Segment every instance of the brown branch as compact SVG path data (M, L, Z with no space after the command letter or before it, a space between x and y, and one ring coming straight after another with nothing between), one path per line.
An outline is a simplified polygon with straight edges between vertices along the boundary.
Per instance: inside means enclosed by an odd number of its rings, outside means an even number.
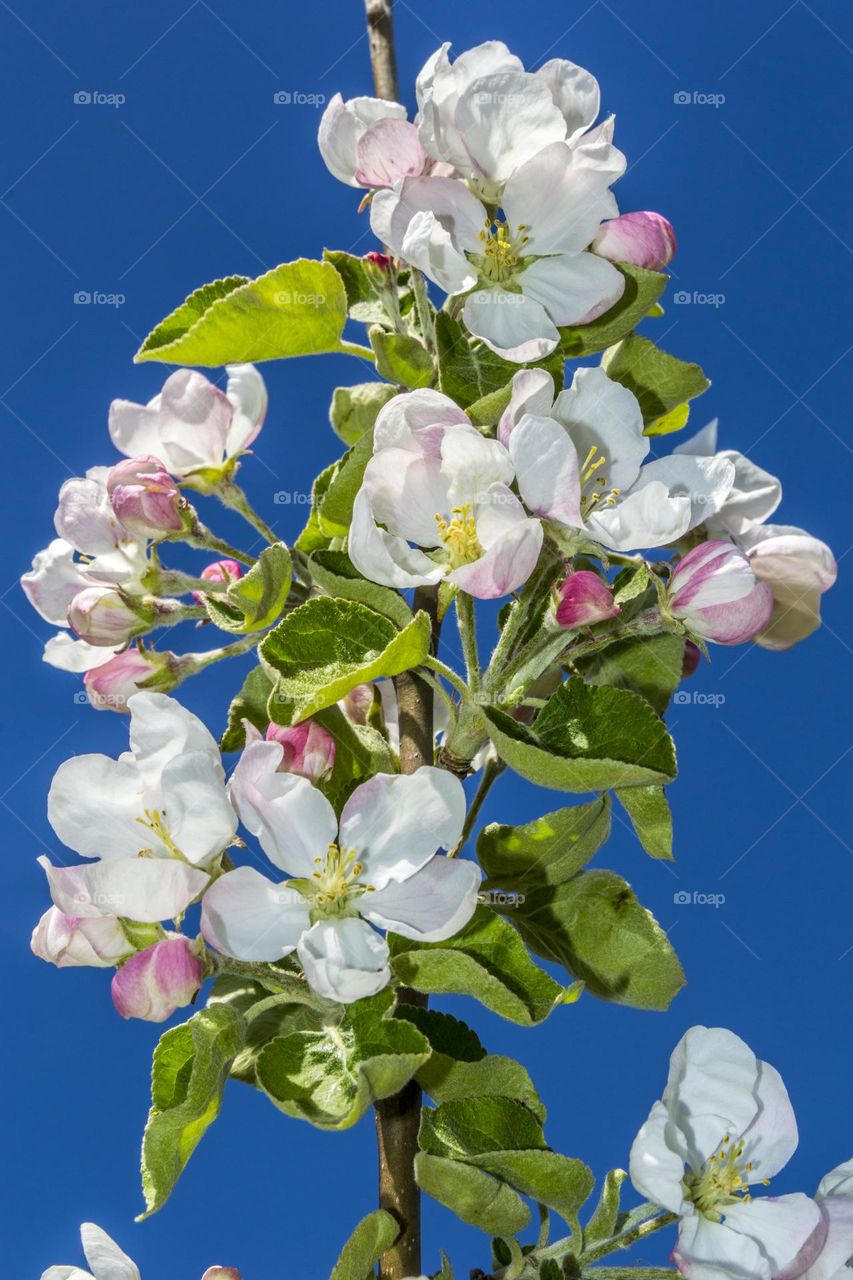
M394 38L392 7L393 0L365 0L366 12L371 59L376 95L380 98L395 102L399 102L399 89Z

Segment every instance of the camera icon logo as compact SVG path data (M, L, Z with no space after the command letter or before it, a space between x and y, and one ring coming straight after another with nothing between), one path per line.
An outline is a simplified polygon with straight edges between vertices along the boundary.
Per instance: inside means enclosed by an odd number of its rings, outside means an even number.
M673 701L675 705L687 705L691 703L692 700L690 691L679 690L674 694Z
M689 891L676 891L673 897L674 905L689 905L692 901L692 897Z
M686 105L691 103L692 99L691 94L687 91L678 91L673 95L673 100L676 105Z
M289 105L292 101L292 94L288 91L276 91L273 95L273 102L277 105Z
M674 295L674 303L679 305L690 304L692 301L692 296L690 292L685 290L679 290Z
M75 305L87 305L92 303L92 296L90 292L85 290L79 290L74 293L73 301Z
M77 90L73 96L73 101L75 105L88 105L92 103L92 93L84 90Z

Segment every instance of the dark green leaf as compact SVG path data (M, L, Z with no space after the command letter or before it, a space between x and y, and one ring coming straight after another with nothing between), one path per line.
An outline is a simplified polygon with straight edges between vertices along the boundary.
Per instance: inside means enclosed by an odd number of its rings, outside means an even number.
M336 465L332 476L319 504L318 515L320 530L331 537L342 537L347 534L351 522L354 500L361 486L366 467L373 454L373 434L371 430L364 434Z
M564 882L584 866L610 835L610 807L608 797L604 795L586 804L563 808L518 827L493 823L482 830L477 842L477 858L487 875L489 885L523 893L528 887Z
M402 629L411 622L413 615L405 601L397 591L371 582L360 575L344 551L320 550L311 555L310 568L312 576L319 586L331 596L352 600L365 605L388 618Z
M591 1171L582 1161L566 1157L549 1150L503 1150L470 1157L470 1162L500 1178L525 1195L554 1210L571 1226L576 1223L579 1210L593 1190L595 1180Z
M615 641L599 652L578 660L576 665L587 683L605 685L638 693L650 703L658 714L663 714L672 695L681 681L685 642L684 637L666 631L657 634L630 637Z
M523 366L504 360L478 340L471 345L462 326L446 312L442 311L436 315L436 333L439 363L439 389L465 409L495 392L504 392L508 404L509 396L508 385L521 367L542 367L551 372L555 380L555 392L562 389L563 360L557 353L536 366ZM484 410L489 417L494 415L499 399L488 406L477 406L482 419Z
M547 1149L541 1123L527 1107L514 1099L498 1096L481 1096L454 1099L423 1111L419 1136L420 1150L458 1160L467 1160L486 1153Z
M384 1252L393 1244L400 1232L399 1224L391 1214L384 1210L379 1209L366 1216L359 1224L344 1247L329 1280L366 1280L373 1275L373 1268Z
M653 858L672 860L673 828L671 812L663 788L655 786L623 788L616 793L631 820L638 838L646 852Z
M246 736L244 721L247 721L264 734L270 722L268 703L274 686L271 678L262 666L258 665L249 672L240 691L231 702L228 712L228 726L220 741L221 750L226 753L241 750L245 746Z
M602 363L609 377L627 387L639 400L645 423L656 424L658 434L679 428L671 423L662 428L659 420L708 389L710 383L698 364L685 362L665 352L648 339L632 333L607 352ZM685 415L681 427L687 421Z

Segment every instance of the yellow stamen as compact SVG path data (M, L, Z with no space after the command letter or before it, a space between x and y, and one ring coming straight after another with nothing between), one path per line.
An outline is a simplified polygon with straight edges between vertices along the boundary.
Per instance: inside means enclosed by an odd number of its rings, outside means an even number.
M477 561L484 553L478 537L475 518L469 503L452 509L450 522L437 514L435 518L439 537L448 552L449 562L453 569Z

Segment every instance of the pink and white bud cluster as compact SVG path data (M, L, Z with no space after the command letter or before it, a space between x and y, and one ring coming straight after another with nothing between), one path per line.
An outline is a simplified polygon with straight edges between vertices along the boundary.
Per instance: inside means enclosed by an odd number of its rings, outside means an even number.
M204 976L204 967L197 945L181 935L168 937L137 953L120 966L112 981L111 990L114 1004L121 1017L162 1023L179 1008L191 1003L201 986Z
M751 640L766 627L773 610L773 589L765 582L759 582L745 554L730 542L711 540L696 547L685 555L674 570L667 589L668 608L672 617L682 622L690 632L708 641L725 645L734 645Z
M134 954L135 950L117 917L113 916L82 917L70 916L53 905L44 913L32 934L31 949L36 956L58 967L91 967L108 968L121 963Z
M671 261L677 250L677 242L674 229L668 220L658 213L647 211L640 211L625 214L603 223L590 248L597 255L614 262L622 262L656 271L662 271Z
M223 559L211 563L204 568L200 575L201 579L212 584L227 586L236 581L243 575L244 569L242 565L233 559ZM199 603L203 602L204 592L193 592L193 598Z
M558 625L567 630L591 625L617 616L621 612L614 599L611 589L594 571L580 570L570 574L558 587L555 614Z
M107 490L115 516L131 534L142 539L158 539L181 530L184 524L182 510L186 505L180 494L178 486L161 461L149 455L142 455L117 463L107 475Z

